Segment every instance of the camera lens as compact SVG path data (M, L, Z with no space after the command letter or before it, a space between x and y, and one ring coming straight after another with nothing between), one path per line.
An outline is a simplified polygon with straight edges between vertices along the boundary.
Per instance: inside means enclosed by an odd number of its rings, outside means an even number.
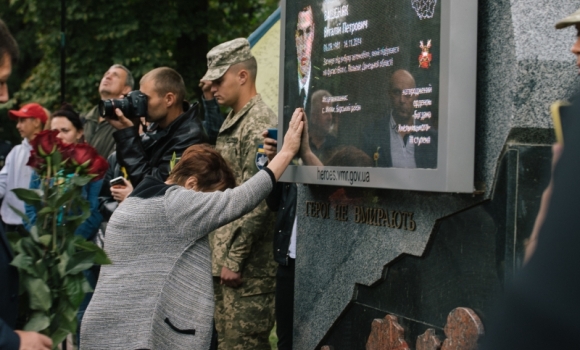
M129 101L125 98L120 99L115 99L101 100L98 107L100 116L104 117L108 117L114 119L118 119L114 109L119 108L127 118L130 114Z
M114 109L113 100L109 99L110 100L103 100L99 101L98 107L98 111L99 115L103 117L108 116L115 116Z

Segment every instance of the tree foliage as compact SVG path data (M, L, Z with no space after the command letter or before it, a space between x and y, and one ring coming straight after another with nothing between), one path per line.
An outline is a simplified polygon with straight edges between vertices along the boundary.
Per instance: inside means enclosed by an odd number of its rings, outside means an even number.
M107 2L95 0L66 0L66 89L65 100L81 111L87 111L98 102L98 84L104 72L114 63L123 64L130 69L138 82L141 76L155 67L169 66L181 73L188 89L188 99L196 99L199 93L198 84L206 69L206 54L208 49L222 42L238 37L248 37L278 6L277 0L171 0L165 1L143 0L131 0ZM61 2L40 0L0 0L0 18L4 19L19 42L22 57L9 83L13 93L11 101L4 107L15 108L23 103L35 101L52 110L60 105ZM5 129L2 137L10 138L9 129L4 122Z

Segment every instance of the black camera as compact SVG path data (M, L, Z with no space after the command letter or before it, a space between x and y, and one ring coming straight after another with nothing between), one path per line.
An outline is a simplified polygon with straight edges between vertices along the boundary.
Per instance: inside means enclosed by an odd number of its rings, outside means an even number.
M118 99L113 99L101 100L98 107L99 115L103 117L108 117L112 119L117 119L117 115L115 113L115 109L118 108L123 112L124 116L130 119L137 117L146 116L147 108L147 96L138 90L129 92L125 97Z

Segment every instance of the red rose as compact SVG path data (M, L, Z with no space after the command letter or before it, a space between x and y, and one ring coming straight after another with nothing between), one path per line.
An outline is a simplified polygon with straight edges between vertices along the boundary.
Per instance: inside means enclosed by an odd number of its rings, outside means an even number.
M91 175L95 175L95 177L93 181L99 180L99 179L103 178L106 172L109 167L109 165L106 159L101 156L97 156L89 165L87 169L88 174Z
M83 166L87 167L89 165L90 161L95 159L99 156L96 150L91 146L87 144L76 144L72 149L65 152L75 166ZM65 158L64 153L62 158Z
M72 159L72 157L76 144L67 144L61 143L58 148L58 151L61 153L63 162L63 167L68 170L67 171L75 173L74 172L76 171L77 165L73 164Z
M40 171L45 165L46 167L46 162L44 158L38 156L38 155L34 149L32 150L31 150L29 159L26 165L31 167L37 171Z
M55 152L56 148L62 143L57 137L59 130L45 130L37 134L30 142L32 147L41 157L45 157L50 155Z
M72 158L72 155L74 151L76 144L67 144L61 143L58 148L58 150L61 154L62 155L62 159L65 160Z

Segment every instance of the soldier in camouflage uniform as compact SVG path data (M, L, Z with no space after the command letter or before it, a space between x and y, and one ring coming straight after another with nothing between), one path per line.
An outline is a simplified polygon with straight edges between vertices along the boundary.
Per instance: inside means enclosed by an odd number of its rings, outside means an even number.
M268 209L264 200L256 209L245 216L217 230L210 235L210 244L212 251L212 270L214 278L214 291L216 299L215 317L219 350L270 349L268 339L270 332L274 325L274 299L276 264L273 259L272 249L274 216ZM216 46L207 54L208 64L208 71L202 79L212 81L211 91L219 104L232 107L218 134L216 148L228 162L235 174L238 185L243 183L261 169L267 159L263 151L261 132L271 126L271 120L275 120L275 114L263 101L256 91L255 83L257 65L246 39L240 38Z

